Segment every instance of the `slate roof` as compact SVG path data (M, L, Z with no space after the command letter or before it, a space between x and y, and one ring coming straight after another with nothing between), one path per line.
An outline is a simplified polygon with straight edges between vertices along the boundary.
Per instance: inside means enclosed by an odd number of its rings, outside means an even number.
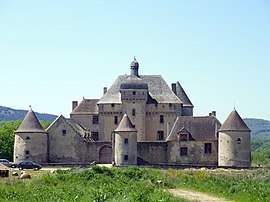
M136 130L134 125L131 122L128 116L126 115L128 114L124 114L124 115L120 122L118 126L114 131L117 132L128 132L135 131L135 132L138 130Z
M35 114L33 110L31 109L30 109L24 118L18 129L15 131L16 133L21 132L26 132L24 133L32 132L41 133L45 133L45 131L42 127Z
M173 92L164 80L161 75L140 75L140 79L148 85L148 89L150 97L158 103L182 103L182 102ZM98 104L117 103L121 103L120 86L121 84L127 80L130 76L131 75L120 75L107 92L103 96L99 101Z
M79 104L71 113L72 114L98 114L98 107L97 102L100 100L98 99L83 99Z
M200 141L210 141L217 140L217 136L216 135L221 125L219 121L213 116L203 116L199 117L185 116L178 116L173 126L171 131L166 140L167 141L176 141L178 136L179 131L184 127L192 136L195 140Z
M187 95L182 87L178 81L176 83L176 94L180 99L183 103L183 106L193 107L193 105Z
M220 131L246 131L250 132L251 131L240 116L236 110L234 109L229 115L219 130Z

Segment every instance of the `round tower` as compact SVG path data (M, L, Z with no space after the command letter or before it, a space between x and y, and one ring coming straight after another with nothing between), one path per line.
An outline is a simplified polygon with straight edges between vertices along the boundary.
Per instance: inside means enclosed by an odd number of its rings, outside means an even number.
M114 131L114 136L115 134L114 141L114 155L115 165L118 166L133 165L137 165L137 131L126 114L125 114L122 119L118 126Z
M218 145L218 166L235 167L251 167L251 160L250 137L250 133L251 131L244 122L236 110L234 109L225 121L223 125L219 128Z
M14 163L18 163L22 161L33 161L39 163L44 163L48 162L48 151L47 138L47 134L41 125L32 109L30 107L30 109L24 118L21 124L17 130L15 131L14 154Z

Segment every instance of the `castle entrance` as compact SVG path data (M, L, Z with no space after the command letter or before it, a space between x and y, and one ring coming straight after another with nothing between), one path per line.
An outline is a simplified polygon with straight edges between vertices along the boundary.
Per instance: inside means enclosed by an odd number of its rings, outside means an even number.
M99 163L108 164L108 163L112 163L112 147L108 145L106 145L102 147L99 152Z

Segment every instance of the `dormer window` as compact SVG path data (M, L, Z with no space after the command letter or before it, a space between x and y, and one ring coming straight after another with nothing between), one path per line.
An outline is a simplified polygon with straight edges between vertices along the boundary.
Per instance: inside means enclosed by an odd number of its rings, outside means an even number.
M179 134L179 140L182 141L188 141L188 134Z

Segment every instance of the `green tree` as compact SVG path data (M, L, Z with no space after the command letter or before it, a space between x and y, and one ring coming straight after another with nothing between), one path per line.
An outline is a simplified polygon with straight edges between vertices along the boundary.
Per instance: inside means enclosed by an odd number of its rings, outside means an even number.
M0 122L0 158L4 158L9 160L12 161L13 159L14 138L14 131L17 130L17 129L21 123L21 120L16 120L18 121L4 121Z

